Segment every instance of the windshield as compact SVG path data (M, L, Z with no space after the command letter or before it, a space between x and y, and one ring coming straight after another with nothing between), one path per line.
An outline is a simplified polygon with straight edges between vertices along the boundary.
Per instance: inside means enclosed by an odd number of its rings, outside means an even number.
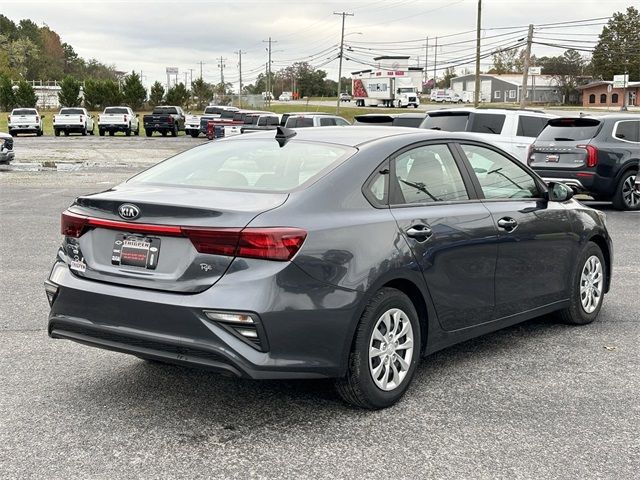
M162 114L166 115L171 114L176 114L178 113L176 108L174 107L155 107L152 113L155 114Z
M409 127L413 127L415 128L419 127L423 120L423 117L419 116L414 117L398 117L393 119L392 126Z
M572 119L556 119L550 120L548 124L540 134L537 140L546 141L570 141L587 140L592 138L597 134L600 125L600 121L594 119L576 118Z
M13 109L12 115L37 115L37 111L34 109L15 109L14 111Z
M106 108L104 113L107 114L128 114L128 110L126 108L120 107L113 107L109 108Z
M459 113L455 113L451 112L446 114L428 114L427 116L420 126L422 128L455 132L466 131L467 124L469 116L469 112Z
M79 108L65 108L61 109L60 114L75 115L80 115L85 114L83 110Z
M268 139L212 142L177 155L145 171L129 180L132 183L155 184L232 189L238 190L287 191L311 182L354 153L355 149L346 146L298 141L290 141L281 148L276 140Z
M205 114L221 114L223 110L222 108L218 107L206 107L204 111Z

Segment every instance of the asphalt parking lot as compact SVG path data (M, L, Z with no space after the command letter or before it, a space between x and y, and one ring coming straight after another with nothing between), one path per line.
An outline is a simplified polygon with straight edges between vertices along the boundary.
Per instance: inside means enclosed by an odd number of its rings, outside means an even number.
M606 212L615 250L612 287L597 322L580 328L557 324L552 317L544 317L450 348L424 360L406 397L393 408L376 412L360 411L342 404L328 381L247 381L186 368L147 363L136 358L46 337L47 305L43 285L59 243L59 214L77 195L108 188L149 164L203 141L189 138L48 137L16 139L17 164L0 170L0 478L340 478L636 479L640 466L640 214L619 212L604 204L594 204Z

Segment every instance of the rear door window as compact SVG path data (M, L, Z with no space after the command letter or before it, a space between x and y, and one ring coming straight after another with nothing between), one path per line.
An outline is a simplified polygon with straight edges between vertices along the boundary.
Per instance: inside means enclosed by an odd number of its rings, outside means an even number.
M398 193L391 203L400 204L414 204L468 200L468 194L460 172L452 154L447 145L426 145L404 152L394 159L392 171L394 175L392 181L397 187Z
M12 114L18 116L18 115L22 116L37 115L37 111L34 109L15 109Z
M335 126L336 124L336 120L333 118L320 118L320 126Z
M499 135L502 131L506 116L501 114L479 113L474 113L471 118L471 123L467 131L478 133L486 133Z
M614 137L618 139L630 142L640 142L640 121L621 121L617 123L614 133Z
M520 115L518 120L518 124L517 131L516 135L526 137L536 138L545 127L548 119L543 117L530 116L524 115Z

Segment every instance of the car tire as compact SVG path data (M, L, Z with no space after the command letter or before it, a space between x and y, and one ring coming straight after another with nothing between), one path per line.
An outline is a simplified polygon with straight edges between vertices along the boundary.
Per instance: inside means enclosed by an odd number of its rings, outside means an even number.
M113 136L115 135L115 131L113 130L109 130L109 136Z
M407 295L396 289L390 288L381 288L369 302L362 315L356 330L349 357L346 375L336 381L337 392L345 401L355 406L368 409L377 409L389 407L400 399L410 384L420 358L421 346L421 337L420 324L415 307ZM406 345L408 349L398 348Z
M12 137L16 137L17 135L18 134L14 131L9 131L9 133Z
M597 318L602 306L607 278L607 270L603 254L599 246L592 242L588 242L579 258L576 269L573 273L571 284L570 306L558 312L559 319L564 323L574 325L585 325L591 323Z
M105 136L105 130L103 129L99 129L99 136Z
M57 137L61 136L60 135L60 130L56 129L54 129L54 135Z
M140 130L139 125L138 125L134 133L135 136L139 136Z
M178 133L178 127L176 126L175 125L171 131L171 136L173 137L177 137Z
M69 136L69 132L68 130L64 130L64 136Z
M198 138L198 137L200 133L199 131L195 130L194 130L190 132L191 137L194 138Z
M145 133L147 137L151 137L153 134L153 130L145 129Z
M640 209L640 193L635 188L635 178L637 174L634 170L624 172L618 184L612 200L613 207L619 210L636 210Z
M43 133L42 129L38 129L36 133L38 137L39 137L43 135Z
M167 131L166 130L162 130L164 131L161 131L161 135L164 137L168 136L167 135Z

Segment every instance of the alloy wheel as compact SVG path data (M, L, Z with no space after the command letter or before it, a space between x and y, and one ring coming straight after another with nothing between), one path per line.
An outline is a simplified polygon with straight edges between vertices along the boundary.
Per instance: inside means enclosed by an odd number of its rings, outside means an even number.
M602 299L603 287L603 270L601 261L597 256L592 255L586 261L582 270L580 282L580 298L583 310L589 314L594 312L598 307Z
M640 203L640 192L635 189L635 175L631 175L625 179L622 188L622 196L625 204L630 208L636 208Z
M369 367L371 375L377 387L385 391L395 390L404 380L410 368L414 349L414 338L413 329L409 318L405 312L397 308L391 308L381 315L374 326L369 343Z

